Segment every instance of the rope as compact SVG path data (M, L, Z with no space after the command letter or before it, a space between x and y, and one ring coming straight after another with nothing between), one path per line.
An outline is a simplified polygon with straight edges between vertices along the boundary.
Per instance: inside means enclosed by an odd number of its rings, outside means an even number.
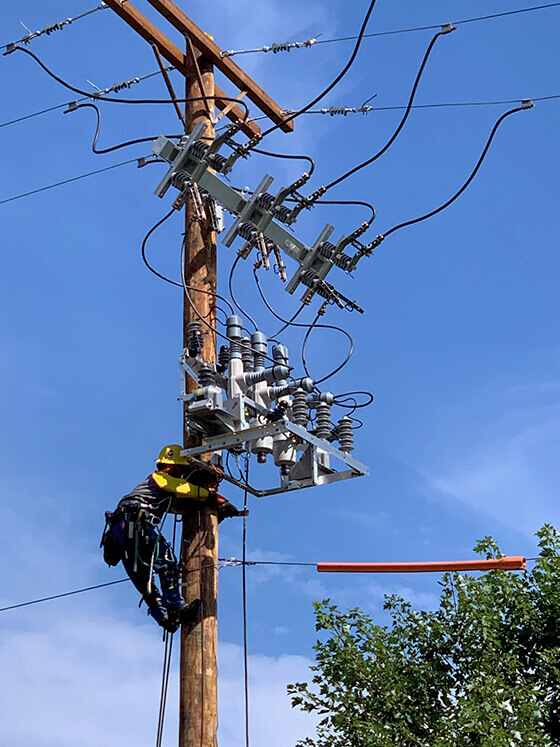
M156 747L162 747L168 688L172 653L173 635L166 632L164 636L165 645L164 650L162 675L162 679L158 719L158 725L156 739Z
M246 573L247 565L246 561L247 513L248 490L245 487L244 498L244 505L242 551L243 564L242 565L242 604L243 626L244 673L245 720L245 741L246 747L250 747L249 726L249 691L248 668L248 650L247 627L247 594ZM249 473L250 457L246 454L245 477L245 483L247 486L249 479Z

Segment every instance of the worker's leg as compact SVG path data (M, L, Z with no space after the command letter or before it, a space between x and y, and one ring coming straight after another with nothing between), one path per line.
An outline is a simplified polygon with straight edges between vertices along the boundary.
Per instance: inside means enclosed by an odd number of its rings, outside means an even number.
M153 532L153 527L146 527L143 523L133 522L131 527L131 523L123 520L113 523L112 532L115 542L121 549L121 558L124 568L135 587L143 597L148 607L148 612L160 625L167 620L167 614L160 591L155 582L153 576L154 552L156 548L157 533Z
M181 593L179 565L171 546L163 536L160 536L158 551L154 566L154 570L158 573L161 584L163 595L163 603L169 613L175 613L184 605L184 600Z

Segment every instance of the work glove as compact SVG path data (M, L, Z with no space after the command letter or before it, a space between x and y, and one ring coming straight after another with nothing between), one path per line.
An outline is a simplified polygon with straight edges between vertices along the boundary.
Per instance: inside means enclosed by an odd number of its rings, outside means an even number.
M236 508L233 504L228 501L223 502L225 503L218 505L218 514L219 522L226 518L245 517L249 515L249 510L240 510Z

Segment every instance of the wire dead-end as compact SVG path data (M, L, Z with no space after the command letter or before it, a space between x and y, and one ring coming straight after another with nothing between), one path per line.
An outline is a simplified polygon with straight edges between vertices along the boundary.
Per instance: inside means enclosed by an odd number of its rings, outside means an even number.
M79 107L79 102L77 101L72 101L67 104L67 108L63 113L63 114L67 114L77 110Z

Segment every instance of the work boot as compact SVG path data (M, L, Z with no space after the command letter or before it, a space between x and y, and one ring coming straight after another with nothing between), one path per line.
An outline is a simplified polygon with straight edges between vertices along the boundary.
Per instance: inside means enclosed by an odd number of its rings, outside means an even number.
M148 614L157 622L157 624L166 629L170 621L168 615L166 608L160 605L155 605L148 610Z

